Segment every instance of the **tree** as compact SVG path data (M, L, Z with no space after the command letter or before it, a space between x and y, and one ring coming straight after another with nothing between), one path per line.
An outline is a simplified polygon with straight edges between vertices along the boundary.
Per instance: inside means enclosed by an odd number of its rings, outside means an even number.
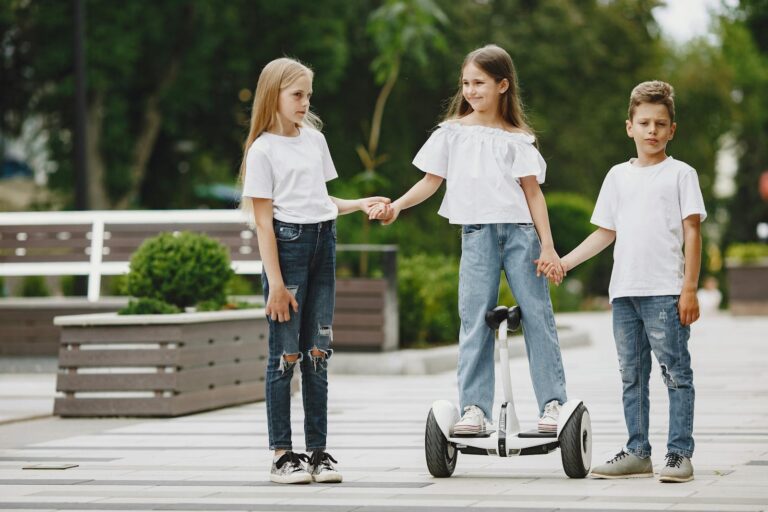
M768 222L768 204L759 197L758 182L761 173L768 169L768 72L768 33L765 29L768 24L768 2L764 0L743 0L722 19L723 35L723 53L734 74L734 88L733 95L736 102L736 117L735 132L740 148L740 154L736 178L736 191L729 204L729 225L724 238L725 244L756 240L756 225L760 222Z

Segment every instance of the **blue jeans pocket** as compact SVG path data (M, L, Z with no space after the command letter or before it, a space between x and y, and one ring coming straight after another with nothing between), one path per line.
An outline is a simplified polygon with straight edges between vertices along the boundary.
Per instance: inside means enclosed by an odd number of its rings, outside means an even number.
M482 230L483 226L482 224L470 224L468 225L462 225L462 235L469 235L471 234L476 233Z
M289 242L297 240L300 236L302 232L302 228L300 224L284 223L277 220L274 224L275 236L278 242Z

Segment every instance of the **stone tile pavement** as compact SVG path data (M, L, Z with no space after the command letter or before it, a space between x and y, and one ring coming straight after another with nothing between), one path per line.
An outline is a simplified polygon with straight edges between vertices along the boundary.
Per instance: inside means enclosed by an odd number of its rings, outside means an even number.
M560 454L503 459L460 455L456 472L450 479L433 479L425 468L423 448L424 423L432 400L440 398L456 399L456 379L452 371L431 375L332 375L329 414L329 451L338 461L346 481L337 485L279 486L270 483L264 404L254 404L172 419L110 419L84 420L48 418L0 424L0 510L95 510L318 511L401 512L442 510L581 511L587 510L768 511L768 353L763 345L768 341L768 318L720 315L702 319L694 326L691 344L697 392L695 481L685 484L662 484L654 480L569 480L561 470ZM608 313L558 315L558 322L589 330L593 344L564 350L569 396L583 398L592 413L595 464L618 450L626 439L620 404L620 384ZM663 460L667 421L667 398L657 367L653 369L651 437L657 470ZM517 407L524 428L534 428L536 408L524 357L510 360ZM24 384L7 376L0 377L0 405L4 394L25 392L30 400L43 398L52 381L43 376ZM295 398L293 412L295 448L303 448L300 396ZM37 464L77 464L69 469L22 469Z

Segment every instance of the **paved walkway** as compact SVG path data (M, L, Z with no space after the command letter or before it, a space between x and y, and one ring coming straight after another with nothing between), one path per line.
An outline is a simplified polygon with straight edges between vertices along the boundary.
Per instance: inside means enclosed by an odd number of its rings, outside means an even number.
M332 375L329 417L329 451L338 459L346 481L339 485L277 486L268 482L269 452L264 448L267 443L264 404L255 404L174 419L158 420L115 419L105 420L65 420L51 418L0 425L0 510L100 510L315 511L403 512L441 510L602 510L748 511L768 510L768 352L765 347L768 318L733 318L727 315L703 319L694 326L692 348L697 391L695 481L685 484L662 484L653 479L618 481L568 479L561 470L560 454L505 459L460 455L456 472L450 479L433 479L426 470L423 451L423 426L431 402L438 398L456 399L456 384L453 372L422 376L370 376ZM620 384L608 313L561 315L559 320L591 330L593 345L564 351L569 395L585 399L593 418L595 464L621 447L626 437L620 405ZM667 399L657 368L653 368L651 433L657 471L664 458ZM533 428L536 410L524 358L511 360L517 407L524 428ZM296 448L303 448L300 407L293 407ZM75 468L58 470L22 469L33 464L78 464Z

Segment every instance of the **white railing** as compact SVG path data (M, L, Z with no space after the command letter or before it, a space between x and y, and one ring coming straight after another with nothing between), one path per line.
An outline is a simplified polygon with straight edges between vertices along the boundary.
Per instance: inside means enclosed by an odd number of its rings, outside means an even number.
M68 211L46 212L20 212L0 213L0 232L4 226L28 226L81 225L90 227L90 261L76 262L44 262L0 263L0 276L61 275L88 275L88 301L96 302L100 296L101 276L126 274L129 269L129 261L103 262L105 232L104 228L105 224L194 224L232 224L241 225L243 230L249 234L243 237L250 239L253 235L245 223L244 215L238 210L198 210L120 211ZM261 261L232 261L232 269L239 274L260 274L262 269Z

